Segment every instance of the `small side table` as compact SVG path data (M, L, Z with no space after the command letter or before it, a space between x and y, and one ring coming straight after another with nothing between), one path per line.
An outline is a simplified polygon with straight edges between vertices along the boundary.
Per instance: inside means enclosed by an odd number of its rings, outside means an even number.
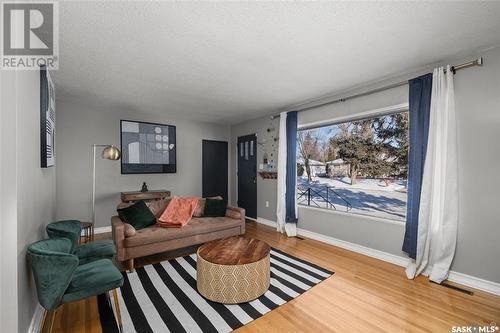
M82 243L82 237L84 241L86 243L87 243L94 240L94 224L91 222L81 222L82 229L83 233L80 238L80 243Z

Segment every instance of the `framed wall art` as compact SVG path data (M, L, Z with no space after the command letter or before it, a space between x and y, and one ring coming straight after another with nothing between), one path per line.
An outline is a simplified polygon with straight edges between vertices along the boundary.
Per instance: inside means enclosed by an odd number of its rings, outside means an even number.
M56 114L55 113L55 86L49 72L44 65L40 69L40 141L41 163L41 167L44 168L50 167L55 165L55 136L56 132L55 121Z
M121 162L121 174L175 173L176 173L176 127L171 125L144 122L127 120L121 120L120 124L122 161Z

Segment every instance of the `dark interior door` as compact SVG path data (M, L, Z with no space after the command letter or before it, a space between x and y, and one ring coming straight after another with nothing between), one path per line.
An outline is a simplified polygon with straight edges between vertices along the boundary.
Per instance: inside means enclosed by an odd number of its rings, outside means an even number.
M237 142L238 148L238 206L246 210L246 216L253 218L257 218L257 168L256 161L257 163L256 154L257 145L256 134L239 137Z
M227 203L228 197L228 142L208 140L203 140L202 145L202 193L203 197L222 196L225 202Z

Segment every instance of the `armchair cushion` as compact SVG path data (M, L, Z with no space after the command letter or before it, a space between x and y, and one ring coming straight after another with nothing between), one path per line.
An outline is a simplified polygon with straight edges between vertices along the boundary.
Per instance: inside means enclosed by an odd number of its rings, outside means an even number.
M66 290L79 263L78 258L74 255L69 253L72 245L71 239L63 238L58 238L39 241L32 244L28 247L27 253L31 266L37 290L38 300L43 307L48 310L52 310L59 306Z
M62 303L66 303L83 299L100 294L119 287L123 286L123 276L109 259L102 259L96 261L78 266L62 300Z
M85 264L89 262L94 261L101 259L111 259L115 256L116 252L115 247L113 240L99 240L92 242L83 244L76 248L74 254L78 257L80 261L80 265Z

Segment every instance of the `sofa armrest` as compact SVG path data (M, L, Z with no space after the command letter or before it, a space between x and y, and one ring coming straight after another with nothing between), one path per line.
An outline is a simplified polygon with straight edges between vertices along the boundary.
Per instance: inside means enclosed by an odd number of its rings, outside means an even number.
M244 208L237 207L233 206L227 206L226 209L229 210L240 213L240 220L241 224L240 226L241 230L241 234L244 234L245 232L245 224L246 220L245 219L245 215L246 213Z
M116 248L116 257L118 261L122 261L125 260L123 243L125 238L125 225L123 221L117 216L113 216L111 219L112 231L112 235Z

